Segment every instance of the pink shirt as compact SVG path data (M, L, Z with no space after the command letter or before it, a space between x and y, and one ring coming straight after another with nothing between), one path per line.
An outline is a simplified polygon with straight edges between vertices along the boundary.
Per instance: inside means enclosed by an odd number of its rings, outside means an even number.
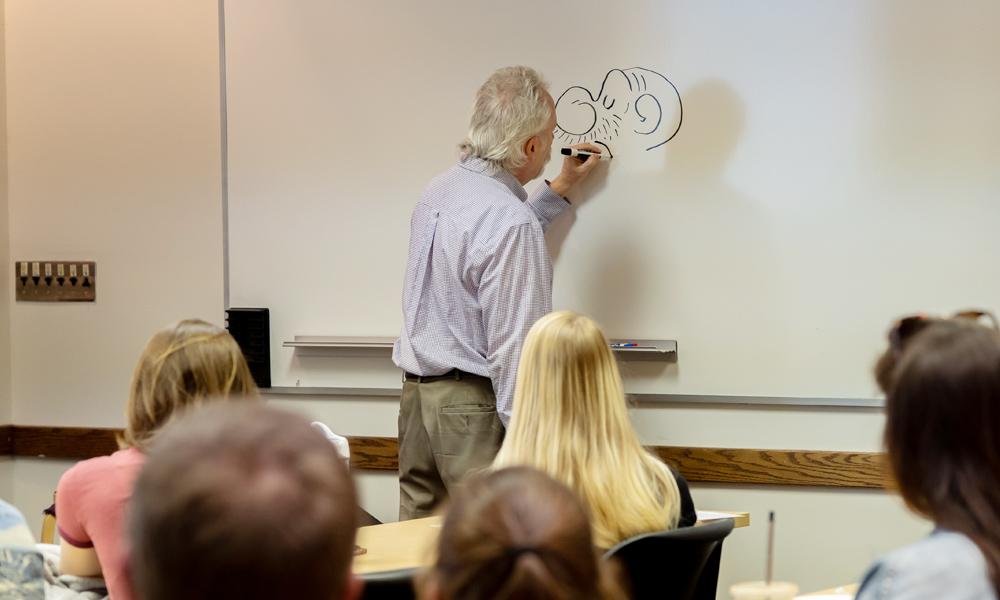
M130 600L133 596L127 573L127 550L125 536L125 510L132 493L134 482L145 459L142 453L130 447L110 455L80 462L65 473L60 480L57 488L56 505L57 525L62 540L79 548L95 548L109 593L113 600Z

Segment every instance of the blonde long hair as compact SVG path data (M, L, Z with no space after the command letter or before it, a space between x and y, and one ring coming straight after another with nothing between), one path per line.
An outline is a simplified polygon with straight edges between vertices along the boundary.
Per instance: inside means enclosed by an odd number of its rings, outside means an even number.
M187 319L161 330L152 336L143 351L135 368L126 410L127 426L120 440L120 446L146 450L156 433L166 424L188 408L210 401L234 398L257 398L257 389L239 346L226 330L199 319Z
M539 469L576 491L590 511L595 545L606 549L633 535L676 527L679 517L680 499L676 481L668 467L643 448L628 418L622 380L607 340L595 322L584 316L568 311L558 311L545 316L532 327L525 341L518 369L511 423L502 447L493 465L497 468L518 465L528 465Z

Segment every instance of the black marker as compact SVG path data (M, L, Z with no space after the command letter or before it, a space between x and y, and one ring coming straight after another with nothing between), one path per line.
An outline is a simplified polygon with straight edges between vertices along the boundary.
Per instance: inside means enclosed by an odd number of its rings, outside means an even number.
M586 160L591 156L595 157L599 160L610 160L611 156L601 153L596 153L589 151L576 149L568 147L561 148L561 155L577 158L581 160Z

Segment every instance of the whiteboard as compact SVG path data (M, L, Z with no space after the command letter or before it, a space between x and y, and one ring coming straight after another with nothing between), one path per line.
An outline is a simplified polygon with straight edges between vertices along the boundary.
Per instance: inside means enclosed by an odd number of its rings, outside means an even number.
M677 136L650 150L637 141L635 124L615 141L617 156L591 178L577 207L554 224L548 238L555 264L554 305L592 315L612 337L677 339L680 348L676 364L626 366L627 388L646 393L874 398L870 369L891 319L914 311L947 311L972 306L996 309L1000 299L1000 76L1000 4L992 1L864 0L729 2L634 1L380 2L238 0L225 3L226 114L228 125L228 256L230 305L270 307L274 385L399 385L387 358L333 358L280 347L296 335L397 335L410 213L426 182L455 162L475 90L497 66L530 64L546 77L556 98L574 86L598 95L609 72L638 68L661 74L675 86L679 104L663 103L662 120Z

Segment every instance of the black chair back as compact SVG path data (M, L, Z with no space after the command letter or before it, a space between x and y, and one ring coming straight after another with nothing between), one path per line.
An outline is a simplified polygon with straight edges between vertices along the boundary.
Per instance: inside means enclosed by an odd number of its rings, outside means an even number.
M417 569L401 569L392 571L386 571L361 575L361 579L365 582L362 591L361 600L415 600L414 579Z
M733 519L724 519L701 525L640 535L621 542L604 555L605 559L618 559L631 587L631 599L638 600L669 598L673 600L715 600L723 539L729 535L735 525Z

